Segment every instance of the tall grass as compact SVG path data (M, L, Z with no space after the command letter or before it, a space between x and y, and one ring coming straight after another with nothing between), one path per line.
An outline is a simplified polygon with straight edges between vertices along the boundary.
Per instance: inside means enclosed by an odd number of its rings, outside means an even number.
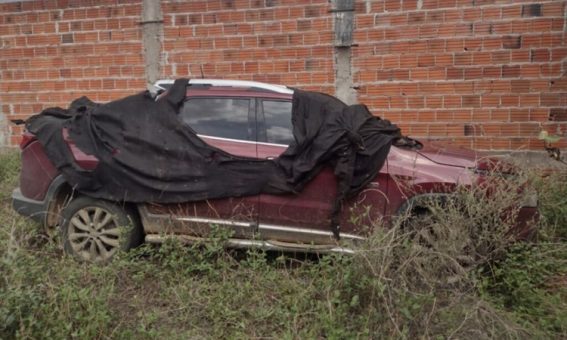
M10 190L17 184L18 155L12 153L0 156L1 194L0 229L0 338L82 338L97 339L120 338L255 338L262 337L292 339L321 338L567 338L566 289L565 200L567 181L560 176L543 179L538 184L544 216L538 242L516 243L508 235L512 222L502 216L502 208L517 191L504 187L495 194L502 196L488 207L481 195L467 191L458 192L458 199L447 203L430 202L427 214L417 221L402 220L389 229L376 226L376 231L355 255L296 256L255 251L241 252L225 250L224 243L229 236L225 230L218 229L212 242L188 247L170 241L158 247L146 245L124 254L106 266L79 264L64 255L57 242L43 237L36 225L12 212L9 205ZM435 235L436 243L424 243L421 235Z

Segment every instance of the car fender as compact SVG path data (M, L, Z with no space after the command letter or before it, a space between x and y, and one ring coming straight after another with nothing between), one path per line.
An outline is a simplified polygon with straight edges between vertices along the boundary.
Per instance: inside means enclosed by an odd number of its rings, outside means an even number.
M65 199L68 195L73 193L73 191L65 179L62 175L57 175L50 184L43 200L34 200L23 196L19 188L16 188L12 194L12 203L14 210L23 215L29 217L38 222L44 227L52 227L58 224L59 220L59 213L66 200Z

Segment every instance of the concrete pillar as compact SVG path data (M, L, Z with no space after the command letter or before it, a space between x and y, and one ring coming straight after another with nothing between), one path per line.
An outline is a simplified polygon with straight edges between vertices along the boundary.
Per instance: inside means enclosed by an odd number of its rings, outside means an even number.
M335 96L347 104L351 105L357 103L357 94L354 88L351 55L351 47L335 47L334 50L335 80Z
M0 111L0 148L4 147L9 146L9 139L10 131L9 126L10 122L6 119L6 116L7 112L4 112ZM0 107L2 107L1 104Z
M148 88L161 77L161 51L163 32L163 18L161 8L161 1L157 0L143 0L142 5L142 20L140 24L142 25L142 46L144 58L146 83Z
M334 7L333 11L334 21L333 19L334 35L334 50L333 57L335 73L335 96L348 104L357 104L357 95L354 88L353 77L351 46L354 27L354 0L333 0Z

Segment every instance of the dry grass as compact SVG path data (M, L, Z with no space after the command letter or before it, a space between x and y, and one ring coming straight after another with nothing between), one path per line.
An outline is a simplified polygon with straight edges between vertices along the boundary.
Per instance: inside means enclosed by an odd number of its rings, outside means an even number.
M333 338L567 338L566 295L565 286L554 285L566 275L565 216L566 178L548 178L538 183L545 220L537 243L512 243L509 235L511 220L502 217L503 210L518 193L511 186L500 188L494 195L496 203L487 205L482 192L461 191L449 203L430 202L428 214L417 221L400 221L390 229L379 228L355 256L301 257L252 251L246 253L226 251L222 244L229 234L219 229L212 243L190 247L169 242L159 247L144 246L124 255L105 267L75 263L63 254L57 242L45 239L33 223L16 215L9 207L9 194L17 182L18 155L12 153L0 156L0 185L1 191L0 222L0 338L82 338L97 339L120 338ZM436 242L425 243L422 235L434 235Z

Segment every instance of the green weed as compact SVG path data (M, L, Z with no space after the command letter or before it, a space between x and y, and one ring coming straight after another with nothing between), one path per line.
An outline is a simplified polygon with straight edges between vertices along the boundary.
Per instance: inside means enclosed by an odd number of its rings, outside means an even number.
M59 338L120 339L253 338L265 337L289 339L318 338L342 339L356 338L567 338L566 297L565 197L567 182L561 175L538 186L543 217L539 242L517 244L509 235L512 219L503 217L502 210L518 192L514 187L504 187L492 196L497 203L487 205L482 195L463 191L456 194L458 199L444 203L429 202L427 215L412 224L422 231L434 231L440 246L426 245L403 219L389 229L376 224L374 233L355 255L309 256L271 253L258 250L242 251L227 250L225 246L230 233L215 227L211 242L187 246L170 240L160 246L145 245L118 256L112 263L102 266L77 263L65 256L57 243L46 239L34 223L15 214L10 207L10 192L17 184L19 157L12 153L0 156L0 186L2 193L0 218L0 338Z
M549 176L541 178L536 178L534 185L538 190L540 202L540 209L542 217L542 223L539 235L541 239L554 242L555 241L565 242L567 239L567 171L555 173Z

